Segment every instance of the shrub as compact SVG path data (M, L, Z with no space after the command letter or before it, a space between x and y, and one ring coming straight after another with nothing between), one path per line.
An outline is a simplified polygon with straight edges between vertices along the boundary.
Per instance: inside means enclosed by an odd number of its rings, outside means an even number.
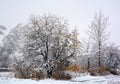
M84 67L80 67L80 66L76 64L68 67L67 66L67 71L79 72L83 73L81 72L85 72L85 68Z
M18 64L15 68L16 71L15 76L17 78L31 79L43 79L45 75L44 74L41 70L35 70L35 66L32 64L28 66L27 66L24 64L20 65L18 67Z
M70 80L72 78L69 74L62 71L57 71L59 72L54 72L52 76L52 78L56 79L57 80Z
M22 65L21 66L17 66L16 69L15 77L20 78L26 78L24 79L30 78L30 74L32 70L31 71L30 67L26 67Z
M30 71L31 70L25 69L21 69L21 70L16 72L15 77L18 78L31 79L38 79L36 80L43 79L45 77L44 73L41 71L35 71L34 69Z
M40 70L41 71L34 71L32 72L32 76L29 78L34 79L38 79L36 80L44 79L45 78L45 74Z
M97 75L108 75L109 73L108 68L104 66L102 66L98 68L90 68L89 71L90 75L96 76Z

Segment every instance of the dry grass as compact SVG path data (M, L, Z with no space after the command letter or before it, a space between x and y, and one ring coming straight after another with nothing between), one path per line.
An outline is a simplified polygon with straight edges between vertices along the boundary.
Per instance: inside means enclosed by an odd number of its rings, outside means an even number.
M52 78L58 80L70 80L72 77L67 73L59 71L60 72L54 72Z
M17 78L30 79L38 79L36 80L43 79L45 77L44 73L41 71L37 71L33 69L35 68L31 66L29 67L22 67L24 66L17 68L17 70L15 74L16 79Z
M70 71L82 73L86 71L84 67L79 66L79 65L76 64L68 67L67 66L67 71Z
M97 75L105 75L109 74L109 71L107 67L103 66L102 66L98 68L90 68L89 71L90 75L96 76Z

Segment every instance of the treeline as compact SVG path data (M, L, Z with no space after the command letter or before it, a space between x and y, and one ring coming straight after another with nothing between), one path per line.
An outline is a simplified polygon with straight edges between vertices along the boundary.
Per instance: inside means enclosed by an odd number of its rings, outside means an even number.
M70 27L66 19L54 15L32 16L30 16L28 23L24 24L19 24L14 28L11 30L9 34L5 37L4 38L3 42L3 46L0 47L0 58L3 60L0 60L0 66L3 67L12 67L16 73L15 72L15 77L24 78L35 78L39 79L44 78L50 78L52 77L56 79L71 79L71 75L67 72L70 71L77 72L79 73L84 72L88 72L92 75L104 75L112 73L115 74L120 74L120 51L118 47L111 44L109 45L107 42L108 36L109 38L109 33L106 32L106 28L107 28L109 23L108 21L108 17L105 17L103 13L99 11L99 13L95 15L89 26L87 33L89 37L89 41L84 41L84 43L77 38L79 38L79 34L76 28L71 31L69 31ZM2 29L6 28L1 26L0 25L0 29Z

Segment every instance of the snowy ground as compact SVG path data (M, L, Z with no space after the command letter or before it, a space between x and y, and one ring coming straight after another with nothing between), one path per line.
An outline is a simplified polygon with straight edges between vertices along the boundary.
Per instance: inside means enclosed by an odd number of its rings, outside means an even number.
M6 72L2 73L4 72L0 72L0 84L120 84L120 76L111 75L107 76L92 76L88 75L75 78L72 79L68 81L61 80L57 80L49 79L41 80L37 81L29 79L20 79L14 78L12 73L8 72L4 73Z

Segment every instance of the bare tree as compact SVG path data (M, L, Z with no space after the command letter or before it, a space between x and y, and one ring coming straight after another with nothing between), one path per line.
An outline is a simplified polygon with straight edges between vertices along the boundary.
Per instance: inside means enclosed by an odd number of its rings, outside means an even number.
M105 51L102 51L103 46L108 38L109 34L109 33L106 32L106 29L109 24L108 21L108 17L105 17L103 13L101 11L97 14L95 14L94 18L89 26L89 28L88 33L90 37L93 41L93 45L95 49L95 51L93 51L97 54L95 55L98 55L98 66L101 66L102 53Z

